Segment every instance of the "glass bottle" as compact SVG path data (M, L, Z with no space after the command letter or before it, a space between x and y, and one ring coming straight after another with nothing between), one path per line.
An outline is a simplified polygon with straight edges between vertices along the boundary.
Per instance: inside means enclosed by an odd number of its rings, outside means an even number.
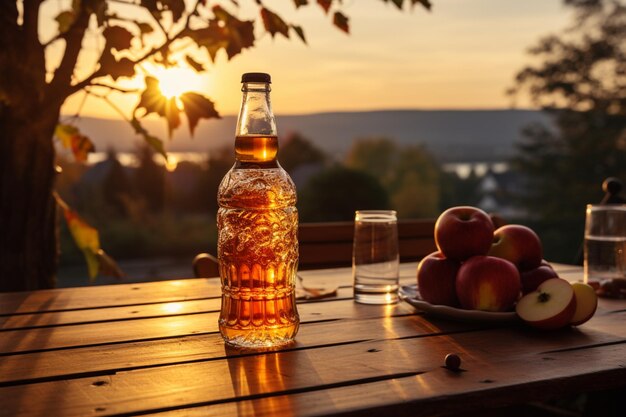
M218 254L222 291L222 300L219 328L222 336L228 344L245 347L264 347L281 345L292 341L299 327L299 320L295 300L295 280L298 262L298 216L296 206L296 191L293 181L277 161L278 146L277 131L269 97L271 78L267 73L245 73L242 77L243 98L236 129L235 148L236 162L221 182L218 193Z

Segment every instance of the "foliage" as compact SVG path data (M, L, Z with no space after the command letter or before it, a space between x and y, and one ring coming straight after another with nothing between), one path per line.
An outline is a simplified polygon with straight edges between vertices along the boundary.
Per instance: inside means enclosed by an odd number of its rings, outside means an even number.
M235 15L240 3L234 1L209 6L205 0L195 0L190 7L182 0L133 0L123 1L101 0L74 0L68 9L62 11L55 17L58 33L41 44L38 38L32 40L44 48L61 41L65 42L65 51L59 66L48 74L53 78L48 86L55 94L57 100L61 103L68 97L80 91L104 99L111 104L107 94L99 94L103 90L137 93L116 86L116 80L135 76L143 63L150 62L167 67L175 65L181 60L197 71L205 71L204 59L216 62L220 51L224 51L229 59L254 46L258 36L255 32L255 20L241 20ZM148 74L145 78L145 89L141 92L139 101L129 121L135 129L157 152L163 153L162 142L147 132L138 120L138 111L143 110L141 117L154 113L166 119L170 133L180 125L181 109L187 117L192 135L199 120L220 117L211 100L197 93L189 92L181 95L180 99L164 97L159 88L159 81ZM304 31L301 26L286 22L281 16L264 5L262 1L255 0L263 30L274 37L277 33L289 39L291 32L306 43ZM99 34L104 42L93 65L93 70L82 77L77 76L78 67L86 65L79 60L79 53L84 47L82 41L88 33ZM327 15L332 12L332 23L343 32L349 32L349 19L341 10L341 1L317 1ZM7 83L0 83L0 98L11 104L13 94L20 94ZM22 11L25 19L38 12L39 1ZM419 3L428 10L432 6L428 0L410 0L411 7ZM58 132L64 143L68 126L64 124ZM309 5L308 1L294 0L296 9ZM19 16L17 6L5 5L7 9ZM394 4L402 11L405 1L395 0ZM191 41L193 47L181 46Z
M150 133L142 124L141 118L153 113L165 119L170 137L185 116L192 134L200 120L220 117L213 100L195 92L187 92L176 98L165 97L159 87L159 80L147 74L146 63L167 67L185 64L197 71L206 71L209 62L214 62L223 55L230 59L255 45L258 38L264 35L289 37L294 35L306 44L305 32L301 26L284 20L277 12L268 8L262 0L247 0L258 16L249 20L238 17L240 0L208 2L203 0L77 0L58 2L63 8L55 18L57 33L44 40L40 34L41 20L46 17L40 10L42 0L8 0L0 2L0 121L9 139L0 143L4 165L0 185L3 190L26 190L19 197L2 192L0 219L19 217L19 222L0 244L21 255L4 266L4 275L23 276L24 289L53 285L56 245L53 221L56 217L53 193L55 151L51 140L54 133L63 146L71 150L77 161L85 161L94 148L93 143L74 126L71 119L59 123L60 108L69 97L78 94L102 99L128 121L136 133L155 151L167 158L163 140ZM349 19L340 0L317 0L317 4L339 30L349 33ZM114 102L111 92L139 94L139 101L132 114L126 115ZM124 88L119 81L144 73L145 87L142 92ZM431 9L429 0L392 0L393 4L402 10L405 3ZM50 254L39 263L46 267L34 268L27 264L29 258L44 256L43 252ZM288 2L297 9L314 5L306 0ZM150 207L159 206L157 196L147 200ZM60 60L51 50L63 45ZM17 239L22 225L30 231ZM0 262L5 259L1 255L9 250L0 246ZM30 123L34 114L40 115L35 123ZM46 230L45 239L41 239L41 230ZM32 174L22 174L32 168ZM7 288L6 279L0 281Z
M353 220L355 210L376 209L389 209L389 203L386 191L374 177L366 173L336 165L312 177L302 189L298 190L299 214L301 222L332 221L342 221Z
M99 228L103 246L109 254L120 261L141 258L164 257L184 257L189 259L189 266L194 254L209 251L215 253L217 232L216 227L216 221L213 216L204 214L184 213L174 216L168 212L152 214L145 211L140 219L130 217L108 219L104 222L93 224ZM66 248L61 255L61 266L65 267L77 265L81 262L82 251L73 245L69 229L62 226L60 236L61 242Z
M57 195L58 202L62 209L70 233L77 246L82 252L87 264L89 278L92 282L99 273L120 278L124 275L117 265L115 261L104 252L100 247L100 241L99 232L88 224L74 211L65 204Z
M442 172L440 179L441 188L439 207L440 212L448 208L455 206L464 205L477 206L480 198L478 189L481 179L476 174L473 169L466 178L461 178L455 173L450 173Z
M211 215L215 216L218 210L217 199L218 189L222 179L233 165L235 160L232 148L229 146L210 153L207 159L206 168L203 172L197 186L196 199Z
M165 168L155 162L152 150L146 146L142 146L138 152L139 165L133 174L134 187L136 191L136 195L143 199L149 212L161 212L164 206L166 190L165 185Z
M626 180L626 5L625 1L569 0L565 3L572 6L577 13L575 26L561 34L545 37L529 52L540 64L523 68L517 75L513 94L527 89L534 100L553 116L554 126L534 125L525 128L524 139L518 146L518 155L513 161L514 167L523 173L527 180L526 192L520 197L521 203L537 216L538 227L543 234L548 254L552 259L570 262L576 257L578 243L582 240L585 204L598 202L602 199L601 184L606 177L613 176Z
M385 138L370 138L355 141L346 158L346 166L368 173L378 179L390 197L391 205L397 210L400 217L409 218L429 217L436 216L439 210L440 169L438 164L426 149L421 146L398 147L392 140Z
M281 146L278 157L281 165L284 169L290 173L292 173L297 167L309 164L324 164L327 159L327 157L323 151L317 147L308 139L297 133L292 133L285 138L285 143Z
M89 138L80 133L77 127L65 124L58 124L55 130L55 134L59 139L63 147L72 151L73 154L76 161L81 162L86 162L88 153L93 152L95 147Z

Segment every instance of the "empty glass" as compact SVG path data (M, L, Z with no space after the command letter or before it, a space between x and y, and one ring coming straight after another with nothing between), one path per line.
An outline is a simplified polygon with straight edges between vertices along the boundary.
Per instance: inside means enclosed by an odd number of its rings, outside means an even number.
M396 212L392 210L365 210L363 211L356 211L353 248L353 264L354 294L356 302L368 304L390 304L398 302L399 262L398 237Z
M609 279L626 279L626 205L588 205L586 211L585 235L584 244L584 277L586 283L590 280L601 281Z

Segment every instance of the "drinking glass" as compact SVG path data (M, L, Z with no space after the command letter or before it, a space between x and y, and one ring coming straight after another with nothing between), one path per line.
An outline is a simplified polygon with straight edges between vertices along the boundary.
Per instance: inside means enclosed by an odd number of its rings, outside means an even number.
M587 205L586 212L584 247L584 278L585 282L592 280L602 281L609 279L626 279L626 205Z
M398 302L399 262L398 237L396 212L392 210L356 210L353 249L353 273L355 302L367 304L391 304Z

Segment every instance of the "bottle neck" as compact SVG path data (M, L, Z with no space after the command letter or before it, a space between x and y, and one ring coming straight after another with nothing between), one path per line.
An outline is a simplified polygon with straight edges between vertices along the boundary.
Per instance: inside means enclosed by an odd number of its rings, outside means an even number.
M253 83L244 83L242 88L243 96L242 104L237 123L235 147L235 155L238 162L263 163L275 161L278 150L277 130L270 100L270 85L266 83Z
M270 96L270 85L266 83L244 83L242 88L243 96L242 103L237 124L236 136L256 135L273 136L277 136L277 132L275 120L271 107Z

